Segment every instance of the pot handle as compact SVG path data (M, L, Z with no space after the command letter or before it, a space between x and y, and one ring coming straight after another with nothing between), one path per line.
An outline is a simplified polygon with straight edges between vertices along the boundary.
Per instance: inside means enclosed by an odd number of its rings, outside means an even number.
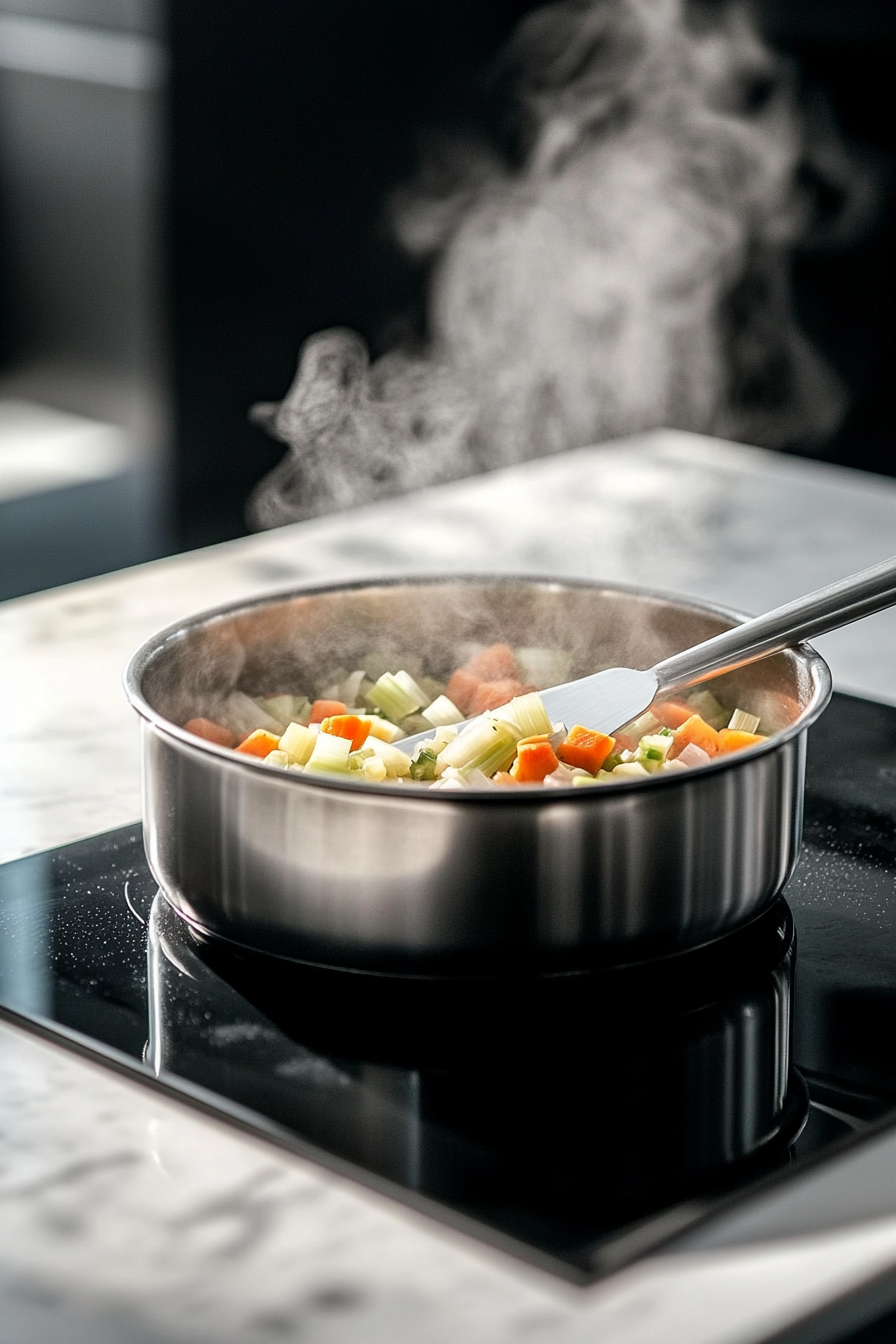
M659 663L653 669L661 691L690 685L710 675L732 670L896 604L896 557L892 557L847 578L826 586L761 616L754 618Z

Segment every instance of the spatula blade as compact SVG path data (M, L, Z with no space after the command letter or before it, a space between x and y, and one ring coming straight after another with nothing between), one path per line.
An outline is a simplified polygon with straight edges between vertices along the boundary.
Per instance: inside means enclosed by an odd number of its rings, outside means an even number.
M650 705L658 689L657 677L652 670L642 671L625 668L611 668L578 680L543 690L540 695L552 721L565 723L571 728L575 723L609 735L642 713Z

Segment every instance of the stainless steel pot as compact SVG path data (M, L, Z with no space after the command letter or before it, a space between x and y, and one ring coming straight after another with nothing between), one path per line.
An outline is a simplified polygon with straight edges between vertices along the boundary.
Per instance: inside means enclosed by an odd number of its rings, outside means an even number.
M780 890L795 864L801 836L806 732L831 695L830 671L808 644L713 680L713 690L723 704L761 714L769 742L696 769L597 789L513 789L448 794L399 785L341 783L284 772L193 737L178 726L234 688L260 695L314 686L327 666L353 666L373 646L423 654L434 675L448 675L467 640L570 649L576 676L614 664L645 666L734 625L741 617L728 611L635 588L584 582L474 576L388 581L297 592L210 612L153 637L134 655L125 674L127 694L142 720L145 843L151 868L174 909L203 930L251 947L311 961L412 973L560 968L645 956L710 940L756 914Z

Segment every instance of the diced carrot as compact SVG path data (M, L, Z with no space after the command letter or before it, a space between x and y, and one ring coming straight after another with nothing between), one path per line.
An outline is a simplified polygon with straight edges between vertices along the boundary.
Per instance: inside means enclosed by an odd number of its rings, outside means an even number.
M277 735L262 729L253 731L236 749L237 752L257 757L263 759L279 747L279 739Z
M517 679L504 679L502 680L484 681L480 683L472 699L467 712L471 715L477 715L499 707L507 703L514 697L521 694L525 689Z
M309 723L321 723L326 717L344 715L348 707L344 703L337 700L318 699L313 702Z
M351 750L356 751L361 747L369 735L370 727L368 722L356 715L350 714L329 716L321 722L321 732L328 734L349 739L351 743Z
M673 733L674 741L669 753L669 759L675 759L688 743L692 743L713 757L723 749L719 733L703 720L699 714L693 714Z
M615 738L576 724L558 748L557 755L563 763L572 767L583 768L592 774L596 774L617 743Z
M692 708L680 701L670 700L651 705L650 711L662 725L672 730L681 727L694 712Z
M225 747L233 747L236 739L228 729L215 722L203 717L197 717L187 722L184 726L185 730L199 737Z
M445 689L445 695L465 715L470 713L470 706L480 684L480 679L465 669L461 668L454 671Z
M721 750L726 753L743 749L768 739L766 735L751 733L727 728L719 731L718 735L721 741Z
M511 776L520 783L542 783L545 777L557 769L559 762L548 740L536 741L518 743L516 759L510 771Z
M506 680L519 680L519 671L516 659L510 647L505 644L495 644L474 655L465 666L464 670L477 678L481 682L494 682Z

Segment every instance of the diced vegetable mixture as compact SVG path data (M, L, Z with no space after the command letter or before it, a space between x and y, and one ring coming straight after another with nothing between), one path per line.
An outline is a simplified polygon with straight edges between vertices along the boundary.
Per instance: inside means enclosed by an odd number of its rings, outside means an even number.
M384 671L375 679L364 670L335 669L322 680L317 698L290 692L254 698L237 691L226 697L212 718L192 718L184 726L188 732L274 767L320 777L375 783L403 783L438 789L598 786L691 768L766 740L759 717L743 709L726 710L705 687L652 704L648 711L610 736L577 724L552 723L538 690L571 679L572 655L552 649L516 649L497 644L473 650L444 684L417 671ZM395 743L422 730L430 734L410 756ZM375 668L382 658L372 653L364 661ZM473 719L461 732L455 725Z

